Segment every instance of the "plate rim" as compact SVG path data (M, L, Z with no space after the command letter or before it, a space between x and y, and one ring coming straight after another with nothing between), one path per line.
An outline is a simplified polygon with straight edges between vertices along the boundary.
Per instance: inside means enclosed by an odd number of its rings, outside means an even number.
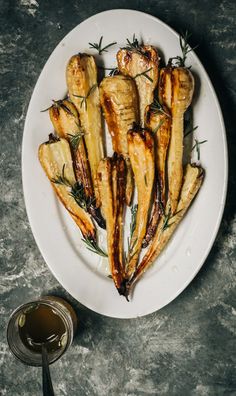
M108 14L113 14L117 12L124 12L143 15L145 17L149 17L163 26L178 38L179 34L171 27L157 17L145 12L132 9L115 8L97 13L82 21L69 31L67 33L58 43L53 49L50 55L47 59L37 79L32 91L25 118L22 141L21 154L21 174L25 206L28 219L35 242L46 264L50 271L63 288L77 301L83 306L98 314L111 318L124 319L133 319L139 317L146 316L158 311L168 305L178 297L193 280L202 267L208 256L213 246L219 230L224 212L227 194L228 178L228 150L225 125L223 115L218 98L211 80L201 61L193 50L193 54L195 57L207 83L213 96L219 118L222 133L224 164L224 178L222 186L222 192L220 209L217 218L215 222L215 226L211 233L211 237L205 250L203 257L191 275L181 287L159 308L150 310L146 309L146 312L139 315L127 315L121 316L117 315L112 315L96 311L89 303L82 303L70 292L65 284L55 272L46 258L43 249L36 236L37 235L30 212L30 207L26 190L27 190L24 169L24 155L26 148L26 132L28 121L28 115L30 111L35 91L39 83L41 75L42 75L47 64L53 55L54 51L59 47L65 38L81 25L96 18L101 15Z

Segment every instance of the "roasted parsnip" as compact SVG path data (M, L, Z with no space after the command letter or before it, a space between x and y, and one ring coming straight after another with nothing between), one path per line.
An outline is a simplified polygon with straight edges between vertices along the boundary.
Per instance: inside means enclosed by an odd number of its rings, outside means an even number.
M125 159L127 167L127 176L126 199L127 205L130 205L133 191L133 178L128 151L127 134L129 129L131 129L134 123L138 123L139 119L138 98L137 89L134 81L130 78L120 75L116 75L104 78L100 85L100 98L102 107L104 114L112 140L113 150L118 153L123 155Z
M155 149L156 171L156 175L157 175L155 188L153 196L153 205L147 230L142 246L146 247L154 236L161 213L162 213L166 203L166 161L169 144L171 128L171 117L169 112L167 108L162 108L164 107L154 100L154 103L147 107L145 115L145 126L153 132L155 141Z
M159 99L160 103L167 107L170 112L171 112L172 97L172 72L173 68L170 66L160 69L159 76L158 90L159 94Z
M68 141L62 138L60 139L54 137L50 134L49 141L40 145L38 154L40 162L56 193L58 197L79 227L85 239L96 240L96 230L90 216L86 211L86 199L82 198L82 208L78 203L82 193L81 185L77 185L74 172L70 147Z
M94 57L86 54L79 54L71 57L67 66L66 73L66 77L69 94L71 100L74 104L80 116L81 126L84 132L84 136L88 155L93 183L98 206L100 202L97 185L97 170L99 162L104 155L103 138L102 134L101 113L99 97L99 92L97 84L97 68L95 62Z
M145 236L142 242L142 248L146 248L149 244L155 234L160 217L163 212L163 207L161 199L160 186L158 180L157 172L154 178L153 194L152 203L152 204L146 230Z
M70 144L74 158L74 166L76 178L84 185L85 191L87 195L92 197L94 193L93 194L92 180L91 182L90 170L85 148L84 141L83 132L80 126L80 122L79 118L78 113L73 103L65 99L65 100L54 102L54 104L50 107L49 112L50 118L56 132L59 137L64 138L68 140Z
M127 292L134 284L152 264L157 258L165 247L168 242L173 234L175 230L187 211L193 200L200 188L203 181L204 176L204 172L202 168L192 165L187 165L185 173L183 185L181 190L180 199L178 204L176 213L172 216L170 212L166 212L163 216L158 226L158 228L149 249L143 258L140 264L137 268L133 276L130 280L127 285ZM168 209L168 202L166 207Z
M107 246L110 269L113 280L117 289L120 294L125 295L126 293L125 289L122 245L123 245L123 215L125 196L126 174L126 168L125 161L122 157L115 154L112 158L105 158L101 160L98 169L98 185L101 198L102 208L105 215L107 227Z
M194 80L192 74L189 69L181 67L173 68L168 67L162 70L160 80L160 94L162 103L170 108L172 119L171 135L168 156L168 175L169 193L171 212L173 214L175 213L178 203L179 195L182 184L183 174L183 158L184 114L191 103L194 89ZM171 89L170 86L170 78L171 80Z
M157 85L158 79L158 71L159 59L157 51L154 47L147 45L140 46L138 51L132 49L132 47L129 49L125 48L118 51L117 55L117 59L118 67L120 71L123 75L132 77L135 81L137 86L139 97L140 121L141 126L144 127L144 122L145 108L153 102L153 93Z
M157 169L161 195L162 204L165 206L166 200L166 161L169 144L171 131L171 116L167 108L160 109L156 106L154 101L154 104L147 107L145 117L145 126L153 132L155 141L155 151L156 165Z
M66 99L65 100L57 101L53 103L49 110L50 119L58 136L68 140L71 148L72 155L76 180L82 183L86 197L90 200L91 204L88 208L88 212L92 215L100 227L105 228L105 222L100 212L100 209L96 207L96 202L91 178L90 167L87 156L84 140L84 133L81 127L78 113L73 103Z
M133 129L128 132L128 146L131 163L137 188L138 200L138 207L136 215L136 222L134 231L130 243L130 248L128 253L126 273L128 279L132 276L136 268L138 261L143 239L145 235L148 218L148 214L150 206L153 187L155 170L154 157L154 140L151 132L140 129Z
M124 274L123 255L123 230L125 195L126 189L127 169L125 161L122 155L113 154L112 161L112 177L113 199L113 206L115 226L114 235L114 244L116 244L116 254L118 255L120 264L120 271L123 277ZM120 292L125 292L121 288Z

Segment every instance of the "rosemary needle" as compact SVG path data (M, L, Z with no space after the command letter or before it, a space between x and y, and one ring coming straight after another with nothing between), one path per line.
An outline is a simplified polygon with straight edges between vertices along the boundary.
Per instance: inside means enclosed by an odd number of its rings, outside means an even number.
M207 142L207 140L199 141L197 140L199 139L195 139L195 143L194 146L193 146L191 151L194 151L192 150L196 149L197 155L197 159L199 162L200 158L200 145L201 145Z
M152 67L148 69L143 72L139 73L132 78L136 79L138 77L143 76L147 78L150 82L153 82L153 80L147 73L153 69L153 67Z
M168 64L169 66L180 67L186 67L185 64L187 57L187 56L191 51L195 50L198 46L196 46L192 48L189 46L188 41L191 36L192 35L187 32L189 31L186 31L185 34L179 36L179 44L182 52L182 56L176 56L169 59Z
M91 43L89 42L90 47L88 48L92 48L97 50L99 55L103 54L101 53L104 52L108 52L108 48L109 48L114 45L118 43L117 42L113 42L103 47L102 46L103 36L101 36L99 42L97 43Z
M135 34L133 34L133 37L131 42L129 39L126 39L127 43L127 45L120 48L126 50L130 52L134 52L146 57L147 57L147 55L143 47L142 43L139 43L138 39L135 36Z
M162 104L161 104L157 98L155 98L153 102L150 106L150 109L153 113L158 114L163 114L170 118L170 114L165 110Z
M86 196L83 184L77 181L73 186L65 176L65 164L64 164L62 169L62 173L55 178L52 178L51 181L52 183L60 185L63 185L70 188L70 195L73 197L77 204L87 212L89 207L93 204L93 199L90 197Z
M67 136L69 137L71 146L72 146L73 150L77 150L77 149L82 138L85 134L84 132L80 131L77 134L73 135L74 134L69 134L68 132Z
M131 207L131 214L130 231L130 235L127 239L128 245L128 252L126 256L126 262L131 259L136 252L135 252L131 255L132 252L135 245L137 241L137 238L133 241L132 245L131 242L136 225L136 219L138 207L138 205L136 204Z
M104 249L102 249L98 246L97 242L88 238L83 238L81 239L85 244L87 249L90 251L103 257L108 257L107 253L102 250Z
M87 94L87 95L84 96L80 95L73 94L73 96L77 97L81 99L82 99L80 105L81 109L84 103L85 107L85 110L87 110L87 100L88 98L97 86L97 84L94 84L89 90Z

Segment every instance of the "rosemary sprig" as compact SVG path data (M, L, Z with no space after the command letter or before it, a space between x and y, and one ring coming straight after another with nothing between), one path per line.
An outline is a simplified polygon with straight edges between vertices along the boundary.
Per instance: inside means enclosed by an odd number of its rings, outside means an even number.
M136 205L132 205L131 210L131 214L130 231L130 239L132 238L136 225L136 217L138 208L138 204L134 204Z
M44 112L48 111L52 106L53 105L50 106L47 108L40 111L41 113Z
M111 68L109 73L109 77L110 76L118 75L119 74L119 70L116 66L115 68Z
M73 197L77 204L87 212L89 207L93 204L94 200L94 198L88 197L86 196L85 191L83 184L77 181L72 187L71 190L70 195Z
M57 101L53 100L53 105L56 107L60 107L66 112L70 115L74 117L74 115L72 111L63 103L63 100L59 100Z
M154 68L152 67L148 69L141 73L139 73L132 78L136 79L138 77L143 76L147 78L150 82L153 82L153 80L147 73Z
M103 70L105 71L109 71L109 76L113 76L119 74L119 69L116 67L111 68L100 66L98 66L98 68Z
M49 107L43 110L41 110L41 112L45 112L51 109L52 107L57 108L61 108L70 115L74 117L74 115L72 111L62 102L65 100L52 100L53 104Z
M194 146L193 146L191 151L194 151L192 150L196 149L197 155L197 159L199 162L200 158L200 145L201 145L207 142L207 140L199 141L197 141L199 140L195 138L195 140L194 138L195 142Z
M162 229L162 231L164 231L168 228L169 228L171 224L169 224L169 221L171 217L171 210L169 207L169 210L167 214L164 214L164 219Z
M99 55L103 54L101 53L104 52L108 52L108 48L116 44L117 44L117 42L113 42L103 47L102 46L103 36L101 36L99 42L97 43L91 43L89 42L90 47L88 48L92 48L97 50Z
M132 253L134 247L137 241L137 237L131 244L131 242L136 225L136 218L138 207L138 205L136 204L131 206L131 214L130 231L130 235L127 239L128 244L127 242L128 247L127 248L128 252L125 258L125 261L128 262L133 256L136 252Z
M97 242L88 238L85 237L81 239L85 244L87 249L90 251L103 257L108 257L107 253L101 248L98 246Z
M55 184L62 185L69 187L72 187L71 184L65 176L65 163L63 166L61 175L57 176L57 178L52 178L51 181L52 182Z
M185 131L184 136L184 138L188 136L188 135L192 133L197 129L198 129L198 126L196 126L194 127L189 130Z
M169 210L167 214L164 214L164 219L162 227L162 231L164 231L172 225L174 224L174 221L170 223L169 222L172 218L182 211L182 209L178 211L172 215L171 214L171 208L169 208Z
M72 134L67 134L68 138L69 136L71 147L72 145L73 150L75 150L76 151L82 138L85 134L84 132L80 131L78 133L74 135Z
M83 96L74 94L72 95L74 96L82 99L80 105L81 109L84 104L85 106L85 110L87 110L87 100L90 95L94 90L97 86L97 84L94 84L89 90L87 94L88 95Z
M169 59L168 64L169 66L180 67L186 67L185 64L187 57L187 56L191 51L195 50L198 46L196 46L192 48L189 46L188 41L191 36L191 35L186 29L186 32L182 35L179 36L179 44L182 52L182 56L176 56Z
M133 250L135 245L137 241L137 237L133 242L131 246L130 244L130 250L128 252L127 261L129 261L134 257L137 252L137 248L134 252Z
M153 131L153 134L156 134L157 132L163 124L165 122L165 118L164 118L161 120L160 121L157 126Z
M151 113L152 112L156 114L163 114L170 118L170 114L166 111L165 110L163 106L159 101L156 97L153 102L150 106Z
M143 45L141 42L140 44L138 40L135 36L135 34L133 34L133 37L131 42L128 38L126 40L128 44L125 46L120 48L126 50L130 52L134 52L144 56L147 57L147 55L143 47Z
M70 195L73 197L77 204L87 212L89 207L93 204L93 199L89 197L86 196L83 184L79 182L75 182L73 186L65 176L65 165L64 163L62 170L62 174L56 177L51 179L51 182L59 185L63 185L70 188Z

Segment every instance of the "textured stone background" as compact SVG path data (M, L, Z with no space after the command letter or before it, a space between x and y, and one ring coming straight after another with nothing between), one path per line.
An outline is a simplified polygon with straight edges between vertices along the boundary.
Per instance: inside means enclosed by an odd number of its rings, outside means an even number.
M16 0L0 0L0 22L1 36L0 45L1 111L0 180L1 184L0 195L0 253L1 267L0 290L1 297L0 320L0 394L11 396L41 395L41 372L37 369L26 367L12 357L6 344L5 329L10 312L19 304L43 293L55 293L68 298L76 308L81 320L81 327L73 346L59 362L52 366L52 372L56 395L130 395L207 396L236 395L235 352L236 317L235 266L235 181L233 173L236 169L235 132L236 119L235 70L235 34L236 8L235 1L163 0L115 0L111 1L73 0L56 1ZM223 221L214 246L203 268L188 288L172 303L157 313L135 320L114 320L93 313L72 300L52 276L42 258L33 239L26 215L22 192L21 177L21 144L24 121L29 100L40 71L51 52L64 35L84 19L96 13L111 8L131 8L148 12L160 18L178 31L187 29L192 32L191 44L200 43L197 53L211 77L221 103L226 125L230 159L229 190Z

